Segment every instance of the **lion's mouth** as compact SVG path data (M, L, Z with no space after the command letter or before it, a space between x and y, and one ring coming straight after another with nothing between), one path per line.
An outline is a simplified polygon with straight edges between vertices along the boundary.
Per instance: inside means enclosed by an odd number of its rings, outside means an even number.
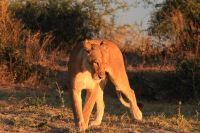
M101 79L97 80L94 81L97 83L99 83L103 80Z
M97 75L99 74L95 74L94 73L93 78L95 81L96 82L98 83L105 79L105 77L103 76Z

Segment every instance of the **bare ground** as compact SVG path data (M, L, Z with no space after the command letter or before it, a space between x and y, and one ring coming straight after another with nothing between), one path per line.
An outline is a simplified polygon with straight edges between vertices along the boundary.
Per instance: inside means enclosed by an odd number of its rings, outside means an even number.
M21 85L9 85L1 84L0 91L0 132L51 132L55 133L64 132L76 132L73 121L73 115L70 107L70 103L67 92L64 92L64 96L59 96L59 93L55 90L50 89L50 90L39 88L38 89L32 88L27 88L27 86ZM105 102L106 106L105 113L101 126L89 128L86 132L115 132L134 133L153 132L157 133L186 132L200 132L200 123L198 113L200 107L192 104L184 104L180 106L175 104L171 104L155 102L151 102L143 101L144 105L143 111L144 117L143 122L136 122L131 119L129 112L126 108L121 105L117 99L113 98L108 95L105 95ZM65 98L65 106L63 109L61 106L62 104L61 99ZM178 109L181 111L180 114L176 114ZM94 120L95 115L93 114L91 120Z

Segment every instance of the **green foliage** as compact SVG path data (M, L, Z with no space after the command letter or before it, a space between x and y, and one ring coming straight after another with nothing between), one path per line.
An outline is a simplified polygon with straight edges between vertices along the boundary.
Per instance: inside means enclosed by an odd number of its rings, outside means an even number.
M163 2L164 3L159 5L152 16L151 20L151 24L149 30L151 34L159 37L160 38L170 39L172 41L177 45L179 51L191 51L198 56L199 48L198 37L200 25L200 4L199 0L166 0Z
M192 22L196 24L198 24L200 21L199 14L200 16L200 2L197 0L175 0L171 1L167 0L162 4L160 4L160 5L157 10L156 10L152 16L151 22L151 26L150 28L152 32L150 33L154 34L158 34L159 33L165 35L170 34L175 32L172 30L175 30L174 23L172 20L173 15L174 11L178 10L182 13L184 18L186 31L189 30L193 30L188 28L190 28L190 22Z
M150 33L155 36L162 39L168 39L174 46L176 50L175 57L177 65L176 64L177 83L180 83L177 86L176 91L179 92L180 96L184 96L185 99L189 99L192 98L199 101L200 92L199 88L200 86L199 82L200 70L200 59L199 61L200 56L199 52L200 48L199 40L200 18L200 0L165 0L162 4L158 5L157 8L152 16L151 20Z
M81 4L75 2L62 0L54 0L38 1L38 2L27 0L28 1L24 1L20 2L18 1L12 4L11 7L17 18L21 19L27 28L31 28L34 32L39 30L44 33L48 32L52 32L55 37L56 41L60 42L64 41L70 43L68 44L72 44L80 41L84 39L85 38L90 38L99 31L99 29L98 22L92 21L94 18L90 18L91 15L84 8Z
M189 99L190 97L194 98L197 102L199 100L200 92L200 74L200 66L199 61L195 60L190 60L184 59L186 60L182 60L179 62L178 63L176 69L177 67L177 75L179 79L180 83L179 89L180 89L182 94L186 96L187 93Z
M32 29L32 31L36 31L40 30L43 33L50 32L54 35L56 44L60 45L64 43L68 45L72 45L78 43L86 38L91 38L97 36L102 27L106 25L106 23L103 17L106 15L111 15L115 11L122 8L126 8L126 4L123 2L115 1L114 4L112 2L105 0L100 1L86 0L82 2L78 1L68 0L40 0L38 1L27 0L23 1L18 1L11 3L10 7L13 12L17 18L22 20L26 27Z

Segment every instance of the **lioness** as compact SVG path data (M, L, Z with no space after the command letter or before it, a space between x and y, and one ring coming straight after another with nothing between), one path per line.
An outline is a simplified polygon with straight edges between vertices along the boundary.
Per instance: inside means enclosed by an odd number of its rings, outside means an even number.
M105 40L100 40L85 40L81 46L76 46L72 51L69 62L68 69L70 77L70 86L72 90L73 106L73 110L75 119L78 126L80 130L84 130L88 128L89 117L96 101L97 113L96 111L97 116L95 121L91 122L91 126L96 125L100 125L101 123L104 112L103 89L106 83L106 77L109 77L112 82L115 86L118 96L120 100L125 106L130 108L130 111L134 119L138 120L142 120L142 113L139 108L138 108L134 91L130 87L124 64L123 57L118 47L112 42ZM82 105L81 92L83 89L87 89L87 93L85 103L83 110L82 109ZM122 93L129 99L129 103L125 102L120 94Z

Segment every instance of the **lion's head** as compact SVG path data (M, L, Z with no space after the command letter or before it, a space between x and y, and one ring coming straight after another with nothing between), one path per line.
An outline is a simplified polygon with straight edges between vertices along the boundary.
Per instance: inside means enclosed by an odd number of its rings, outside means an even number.
M83 44L83 46L86 52L87 52L88 60L88 64L90 65L92 74L94 80L98 80L105 79L106 75L105 68L106 63L105 62L102 49L101 48L101 43L93 41L85 40Z

